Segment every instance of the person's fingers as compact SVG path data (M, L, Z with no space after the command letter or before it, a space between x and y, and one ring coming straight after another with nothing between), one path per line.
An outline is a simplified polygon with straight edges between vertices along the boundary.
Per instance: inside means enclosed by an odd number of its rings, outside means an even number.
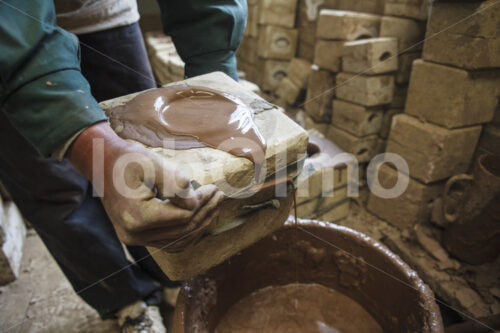
M187 247L194 245L205 233L207 228L218 218L221 209L214 209L210 214L206 216L201 225L196 229L190 233L188 238L183 239L179 242L174 242L169 246L165 247L165 251L176 251L185 249Z
M195 212L178 207L168 201L164 201L156 198L145 201L131 202L132 207L126 207L119 213L121 218L121 224L124 230L132 235L150 230L160 228L174 227L187 224L192 218L194 216Z
M205 217L198 225L195 232L196 233L201 237L201 235L205 233L209 226L215 221L216 221L219 215L221 210L220 207L217 207L214 209L208 214Z
M143 241L159 241L177 239L181 238L190 233L208 226L206 219L213 211L217 210L218 205L223 201L224 197L223 193L219 191L186 223L173 226L174 225L163 225L163 228L160 223L154 228L134 233L134 239L139 239Z
M188 210L196 210L199 206L199 194L194 191L191 186L182 191L175 194L173 197L169 198L170 201L177 206Z
M181 250L197 242L203 235L206 229L213 221L217 219L220 211L219 209L215 209L207 216L200 227L183 236L176 239L169 239L167 234L166 237L168 237L158 240L151 239L149 245L162 250L169 251L174 251ZM156 235L161 237L161 233Z
M152 199L150 202L147 215L147 220L153 228L174 226L181 225L181 229L185 230L185 232L189 232L192 228L185 229L185 224L190 224L191 220L206 203L210 201L217 192L217 187L213 185L200 186L196 191L193 191L193 197L196 198L196 209L192 210L188 210L181 206L177 200L181 199L170 199L171 204ZM187 205L184 202L183 205Z
M224 199L224 193L220 191L217 191L213 196L206 204L202 206L196 214L195 214L190 222L192 224L196 227L194 228L200 228L202 225L203 220L214 210L216 210L220 204Z
M175 181L176 185L180 190L185 189L191 186L190 182L190 178L182 171L180 169L176 168L174 178L175 176Z
M205 185L201 186L196 190L194 191L197 198L199 202L199 207L201 207L207 203L218 191L218 189L215 185L209 184L211 185Z
M177 193L181 193L186 192L187 195L191 187L190 178L181 170L177 168L171 164L164 158L156 154L151 154L151 158L155 166L155 183L159 192L160 196L163 198L170 198L174 197Z
M217 217L220 213L220 209L219 204L223 201L224 197L223 192L217 192L210 200L206 205L204 205L192 219L186 227L180 229L177 227L178 230L171 230L173 235L175 231L175 234L180 237L182 235L188 233L190 234L194 232L203 232L210 224L214 220L213 216Z
M179 237L184 234L189 233L200 228L202 225L202 223L206 218L209 215L218 208L219 204L224 200L224 194L220 191L218 191L204 204L199 207L201 207L194 215L187 224L183 225L179 225L170 229L171 234Z
M152 229L167 228L171 229L174 237L178 237L185 233L195 229L197 221L201 218L216 205L212 200L217 191L216 187L212 185L207 185L199 188L196 192L199 210L189 210L181 208L170 202L155 198L145 201L136 202L133 208L124 207L120 209L121 225L125 232L129 234L133 237ZM220 193L217 200L220 200ZM192 219L197 216L196 220Z
M196 211L200 208L216 193L217 189L216 185L204 185L195 190L190 189L189 195L178 196L178 195L170 199L173 203L182 208Z

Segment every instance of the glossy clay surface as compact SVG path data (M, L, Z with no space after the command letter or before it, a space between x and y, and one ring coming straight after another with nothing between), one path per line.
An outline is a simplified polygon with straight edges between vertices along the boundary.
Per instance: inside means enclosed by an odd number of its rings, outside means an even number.
M152 89L139 94L126 103L108 110L112 127L122 138L135 140L152 147L161 147L175 149L182 149L199 148L207 146L225 151L237 156L246 158L258 165L262 164L265 158L266 142L253 120L253 111L238 99L228 94L204 87L179 85Z

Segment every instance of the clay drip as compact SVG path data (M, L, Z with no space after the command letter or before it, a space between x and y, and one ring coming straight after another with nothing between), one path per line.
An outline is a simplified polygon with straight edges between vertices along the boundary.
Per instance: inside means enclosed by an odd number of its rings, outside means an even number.
M239 157L247 158L258 166L262 165L265 158L266 142L253 120L253 113L251 109L237 98L228 94L204 87L180 85L149 90L138 95L125 104L113 108L106 111L110 117L111 125L122 138L135 140L151 147L160 147L174 149L185 149L198 148L207 146L225 151Z

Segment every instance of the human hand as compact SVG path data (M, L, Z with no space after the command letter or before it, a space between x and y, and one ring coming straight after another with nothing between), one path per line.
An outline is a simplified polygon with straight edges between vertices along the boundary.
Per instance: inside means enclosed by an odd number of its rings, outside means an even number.
M206 229L218 216L219 206L223 199L223 194L213 185L202 186L195 191L191 186L189 178L158 155L137 144L133 144L118 137L106 123L99 123L90 127L80 134L68 152L68 159L90 180L95 172L92 168L96 153L102 153L104 165L102 172L103 205L121 241L129 245L144 245L173 250L180 250L198 240ZM94 145L94 139L101 139L100 144Z

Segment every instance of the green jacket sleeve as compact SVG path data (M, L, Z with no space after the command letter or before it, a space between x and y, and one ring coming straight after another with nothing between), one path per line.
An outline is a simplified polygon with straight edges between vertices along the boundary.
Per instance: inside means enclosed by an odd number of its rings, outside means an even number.
M44 156L48 156L74 134L80 130L96 122L106 119L105 114L91 94L89 84L80 72L79 57L79 46L77 37L56 26L55 12L52 1L12 0L5 0L0 3L0 109L16 129Z
M247 18L247 5L246 0L158 0L162 13L162 21L165 33L171 36L181 57L185 63L185 74L189 77L203 74L214 71L222 71L237 80L235 52L241 41Z

